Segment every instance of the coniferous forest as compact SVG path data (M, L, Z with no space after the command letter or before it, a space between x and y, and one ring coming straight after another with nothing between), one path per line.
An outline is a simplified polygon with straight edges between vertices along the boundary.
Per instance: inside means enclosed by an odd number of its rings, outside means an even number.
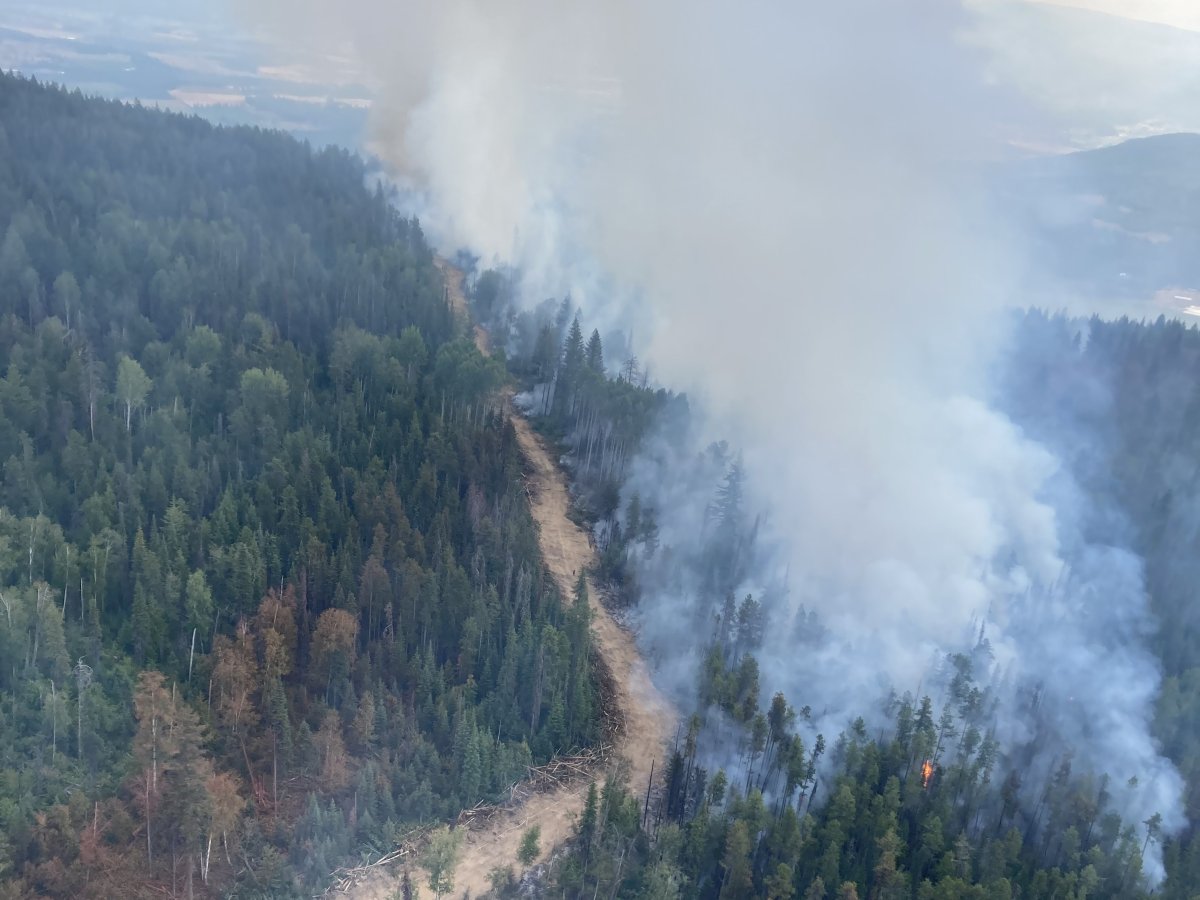
M614 603L637 603L646 592L639 579L701 595L693 619L680 622L704 643L696 698L666 759L661 794L647 801L636 786L613 781L590 795L572 847L551 867L549 896L612 895L645 898L981 898L1194 898L1200 895L1200 847L1191 826L1167 836L1157 814L1142 822L1123 821L1113 807L1112 775L1074 767L1068 748L1045 773L1000 764L993 699L983 677L990 652L984 639L971 652L948 655L930 676L927 694L890 697L884 730L869 729L862 718L838 734L801 737L815 715L802 697L763 694L757 652L779 604L778 596L734 596L756 541L757 519L745 504L742 460L722 443L691 461L671 460L711 500L691 539L674 546L660 535L657 510L623 485L629 459L644 445L687 430L687 399L648 386L633 358L604 369L600 334L587 338L567 303L522 314L504 306L498 273L484 272L476 279L476 313L514 335L510 368L533 386L528 402L543 430L560 440L573 473L579 513L596 524L599 576ZM1095 538L1128 541L1146 561L1147 593L1160 626L1149 640L1164 677L1153 735L1186 779L1188 820L1200 817L1200 657L1194 599L1197 484L1195 374L1200 355L1200 331L1163 318L1151 323L1081 319L1033 311L1015 317L1013 350L1003 367L1004 406L1017 424L1060 454L1084 490L1110 513ZM824 635L819 616L801 609L790 626L796 653L819 649ZM728 773L704 751L715 731L735 746ZM1166 877L1152 887L1143 864L1149 849L1161 850ZM609 443L621 449L604 465Z
M499 272L480 273L472 293L477 317L512 338L507 363L481 355L454 319L418 221L399 216L358 157L256 129L227 128L0 75L0 738L0 897L303 897L321 892L338 866L380 856L412 830L501 795L533 765L600 741L601 695L593 673L585 591L563 597L541 560L515 436L495 397L509 378L529 388L527 409L545 434L560 443L573 478L576 513L597 535L597 576L615 603L637 603L646 578L689 565L659 532L660 512L626 489L632 460L662 428L686 429L687 400L660 388L560 302L517 314ZM757 533L741 490L741 460L719 444L694 461L694 481L711 495L701 573L703 651L695 709L687 709L655 792L613 776L590 785L570 843L518 887L497 859L496 894L560 897L987 900L1149 897L1142 862L1151 842L1161 845L1167 875L1155 895L1190 900L1200 893L1200 847L1191 830L1165 836L1155 822L1125 823L1109 808L1110 784L1063 761L1045 780L1027 782L998 766L986 692L968 655L946 658L938 697L894 696L882 732L851 722L844 732L804 741L805 697L763 696L756 657L774 598L732 595ZM1194 608L1196 375L1200 332L1174 323L1088 322L1030 313L1015 325L1020 351L1009 372L1012 417L1047 441L1064 407L1076 410L1073 432L1109 449L1103 458L1077 459L1080 482L1126 512L1161 629L1150 639L1165 676L1154 732L1188 782L1188 818L1200 816L1200 652ZM710 766L703 746L715 727L736 738L738 767ZM795 623L797 645L821 641L820 621L805 613ZM1083 383L1104 385L1102 401L1077 403ZM537 857L538 833L529 831L521 857Z
M337 865L391 844L407 827L449 817L511 785L531 763L591 741L596 733L585 609L545 577L523 492L514 434L488 401L505 373L458 334L418 223L398 217L357 158L337 150L315 151L289 137L110 103L7 76L0 83L0 460L0 893L7 897L264 896L312 895Z

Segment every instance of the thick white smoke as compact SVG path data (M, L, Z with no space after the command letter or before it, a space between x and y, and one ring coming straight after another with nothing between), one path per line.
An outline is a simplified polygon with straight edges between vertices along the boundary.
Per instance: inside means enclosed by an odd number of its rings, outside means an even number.
M258 0L258 8L354 48L382 83L375 145L428 199L422 220L435 238L520 267L531 301L570 292L597 324L637 317L636 335L661 382L691 392L717 434L744 448L754 506L771 509L770 538L792 575L791 600L821 613L832 634L826 648L810 658L797 653L781 629L763 650L765 683L835 719L864 713L888 683L915 690L936 652L969 645L983 621L1000 667L1013 684L1042 684L1042 708L1081 764L1140 782L1121 799L1133 822L1161 811L1168 829L1182 825L1181 780L1149 736L1158 672L1142 641L1150 626L1138 560L1123 551L1088 546L1078 525L1082 512L1053 457L985 403L990 365L1020 258L1014 236L1002 233L968 174L968 163L994 158L1032 120L969 48L980 45L977 20L954 0L839 0L835 3L588 0L451 0L412 2ZM696 650L677 641L678 597L645 597L645 634L669 674ZM659 505L665 540L684 539L697 520L683 504ZM1005 708L1005 738L1028 737L1015 700ZM617 287L602 294L594 288L601 272Z

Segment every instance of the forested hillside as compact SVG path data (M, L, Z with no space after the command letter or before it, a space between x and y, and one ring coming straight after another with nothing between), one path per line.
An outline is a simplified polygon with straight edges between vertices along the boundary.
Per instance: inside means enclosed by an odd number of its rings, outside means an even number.
M628 360L605 365L598 333L589 342L568 304L525 314L496 314L496 272L477 278L476 306L510 334L510 365L529 384L528 403L546 431L559 436L575 475L579 515L591 519L601 552L600 574L625 601L653 604L658 593L696 597L676 627L704 643L693 714L666 765L658 797L642 796L642 785L612 783L590 794L573 843L550 873L551 896L651 898L914 898L918 900L1162 897L1193 900L1200 884L1200 848L1190 827L1175 837L1162 834L1160 817L1124 823L1111 804L1115 787L1109 774L1078 768L1068 747L1048 770L1022 770L1037 748L1004 746L997 740L990 648L984 635L969 652L946 656L926 680L922 696L891 696L880 728L854 721L842 734L813 736L814 713L803 696L763 695L757 654L766 628L789 627L796 654L820 652L824 637L820 619L803 609L789 620L780 585L757 596L735 596L754 554L759 521L743 495L742 461L724 445L714 445L693 460L672 457L690 491L710 498L691 535L660 535L657 514L630 485L627 461L659 455L688 428L686 402L646 385ZM1200 332L1176 322L1084 321L1031 313L1019 319L1001 393L1003 405L1022 429L1054 451L1102 514L1084 523L1090 541L1134 548L1145 559L1148 591L1161 628L1150 640L1165 676L1154 728L1164 750L1188 780L1188 819L1200 817L1200 660L1194 599L1200 431L1195 382ZM1167 876L1155 891L1143 872L1146 853L1161 842ZM612 440L622 449L611 466L597 465Z
M258 130L215 128L199 120L96 100L12 77L0 79L0 662L0 897L307 896L322 885L335 866L507 788L531 763L596 737L586 598L562 597L545 574L519 476L519 455L511 428L490 402L505 373L458 332L418 223L397 216L358 158Z
M1105 298L1118 296L1141 302L1161 289L1194 289L1200 282L1200 270L1194 250L1198 236L1195 209L1200 189L1200 135L1182 133L1132 140L1093 151L1037 157L993 171L1001 205L1013 213L1040 264L1056 276L1055 284L1079 290L1084 296ZM1054 305L1050 295L1039 300Z
M1200 822L1200 607L1195 596L1200 577L1200 394L1196 389L1200 366L1200 330L1163 317L1153 322L1082 320L1033 312L1024 317L1019 326L1016 357L1009 369L1013 414L1037 437L1055 446L1078 474L1084 488L1121 514L1091 523L1091 529L1104 539L1130 542L1145 560L1147 587L1159 626L1151 640L1165 677L1155 721L1157 736L1187 780L1188 819ZM1194 893L1200 885L1200 848L1198 844L1176 883ZM1190 833L1173 851L1192 846Z
M392 848L399 836L502 793L531 765L599 738L585 592L564 598L540 559L514 432L494 401L507 372L476 349L453 318L418 222L399 217L358 158L253 129L229 129L0 76L0 893L0 897L312 896L337 866ZM784 602L786 584L740 592L761 539L737 452L722 444L690 451L687 400L655 386L617 340L603 339L564 301L517 313L502 272L475 279L475 313L492 327L538 427L561 444L573 478L578 518L592 526L602 579L618 602L637 603L655 590L690 596L674 631L699 645L694 706L652 789L615 778L589 792L571 843L529 888L564 897L986 900L1148 897L1142 866L1160 844L1167 871L1157 896L1193 900L1200 884L1200 848L1191 829L1167 836L1156 819L1123 823L1109 804L1118 785L1062 755L1050 771L1025 770L995 736L987 641L941 660L918 695L895 696L838 734L817 734L805 696L768 696L757 656L766 632L786 625L797 653L818 652L824 637L819 619ZM1154 730L1188 782L1188 819L1200 817L1200 655L1195 601L1199 430L1195 383L1200 333L1174 322L1080 321L1032 313L1020 320L1000 402L1022 430L1052 449L1105 514L1084 523L1091 539L1136 549L1161 629L1147 637L1165 674ZM678 468L682 493L703 498L688 532L659 530L665 512L636 491L637 467L658 454Z

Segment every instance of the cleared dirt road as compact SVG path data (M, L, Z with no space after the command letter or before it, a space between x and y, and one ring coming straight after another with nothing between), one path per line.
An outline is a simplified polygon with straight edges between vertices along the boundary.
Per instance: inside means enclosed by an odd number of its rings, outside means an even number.
M589 578L588 589L592 614L592 632L596 650L612 675L616 703L623 726L614 738L615 754L629 761L630 786L635 793L645 793L653 764L661 765L664 752L675 732L676 712L656 689L633 636L609 615ZM582 778L572 784L537 793L479 825L466 828L453 896L481 897L490 887L487 874L496 866L512 866L518 873L517 850L524 831L535 824L541 829L541 862L571 836L586 793L588 780ZM570 597L580 571L589 569L596 561L587 533L569 518L570 498L565 477L545 443L509 401L506 405L524 457L533 515L539 529L539 544L547 567L564 596ZM366 879L349 893L360 900L386 900L396 891L401 869L392 866ZM465 322L470 320L462 285L462 273L439 259L447 287L448 301ZM487 353L487 333L476 326L473 333L478 348ZM423 882L425 876L414 868L413 878ZM605 773L597 769L592 775L601 780Z

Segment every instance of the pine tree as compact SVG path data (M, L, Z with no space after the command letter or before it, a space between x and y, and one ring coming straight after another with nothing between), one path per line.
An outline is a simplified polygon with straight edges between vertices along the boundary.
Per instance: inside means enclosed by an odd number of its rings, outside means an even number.
M572 322L564 343L558 381L555 390L555 409L560 416L567 415L573 411L576 401L576 394L579 388L586 361L586 354L583 337L577 316Z
M604 364L602 343L598 330L593 330L586 346L585 354L587 367L591 371L597 374L604 375Z
M163 579L160 563L155 553L148 546L142 531L138 529L135 535L133 550L133 606L131 620L135 648L141 661L152 664L160 660L166 630L165 615L160 595Z
M428 873L428 884L437 899L454 890L454 873L458 863L462 833L442 827L435 830L430 836L426 850L421 862Z
M528 867L534 862L540 853L540 827L534 824L523 833L518 852L518 859L522 865Z
M593 780L589 785L583 811L579 821L578 830L579 843L583 851L585 862L590 854L593 840L596 833L598 822L598 793L596 784Z
M722 884L719 896L720 900L746 900L753 896L753 880L750 859L750 840L745 823L741 821L736 821L727 829L724 853L722 857Z
M791 900L794 895L794 875L790 866L784 863L779 863L774 871L765 881L766 896L767 900Z
M878 860L873 870L870 900L898 900L901 895L900 877L897 867L897 858L900 848L900 841L894 828L889 828L885 834L877 840Z
M195 712L180 699L174 688L168 691L162 673L147 671L140 674L134 696L134 705L138 728L134 741L134 754L139 764L137 787L144 818L148 864L153 868L155 845L170 838L188 856L188 879L202 851L201 842L211 809L205 785L213 767L202 749L203 731Z
M540 329L531 361L537 376L544 379L553 373L557 352L557 341L553 327L549 325L545 325Z

